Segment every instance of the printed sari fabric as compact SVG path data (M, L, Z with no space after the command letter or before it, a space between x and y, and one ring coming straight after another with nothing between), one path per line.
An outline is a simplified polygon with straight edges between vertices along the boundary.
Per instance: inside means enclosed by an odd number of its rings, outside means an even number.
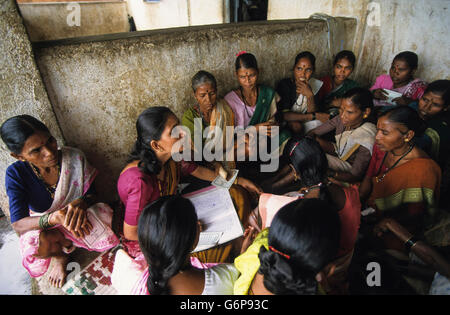
M250 107L245 104L235 91L229 92L225 97L225 99L233 110L235 117L235 127L240 127L244 129L251 126L266 122L270 122L275 124L275 115L277 112L277 105L278 94L272 88L262 85L258 86L259 91L257 101L255 107ZM290 136L288 132L280 130L279 137L279 145L282 146Z
M227 141L226 137L227 135L227 127L234 127L235 118L233 111L226 101L221 98L214 107L211 114L210 123L203 120L198 104L187 109L183 115L182 120L182 124L189 129L192 143L192 150L196 149L195 142L194 131L201 132L202 136L202 151L205 146L211 148L220 147L226 149L224 152L224 161L220 161L224 168L228 170L235 168L235 163L232 161L225 161L226 157L226 152L230 149L232 149L232 143L231 139ZM207 127L209 130L205 139L203 137L203 133ZM215 127L219 128L222 133L217 135L215 132Z
M397 88L393 88L393 82L389 74L384 74L377 77L375 84L368 90L372 91L378 89L385 89L394 91L400 93L404 96L408 98L413 100L417 100L421 98L424 93L427 86L426 82L418 78L413 80L407 84L401 87ZM382 100L374 99L374 106L392 106L392 104Z
M62 209L74 200L78 199L86 193L93 182L97 174L97 170L90 165L82 152L76 149L68 147L62 147L62 158L61 173L56 190L54 200L50 209L42 213L31 213L31 216L39 216ZM62 226L60 225L51 228L58 229L68 239L72 241L74 246L83 248L92 251L103 252L118 245L119 241L111 228L113 210L106 204L102 203L98 203L86 209L88 218L93 226L93 231L83 239L78 239ZM34 256L38 253L40 230L33 230L23 234L20 238L20 247L23 258L22 263L32 277L38 277L42 275L47 271L51 258L41 258Z

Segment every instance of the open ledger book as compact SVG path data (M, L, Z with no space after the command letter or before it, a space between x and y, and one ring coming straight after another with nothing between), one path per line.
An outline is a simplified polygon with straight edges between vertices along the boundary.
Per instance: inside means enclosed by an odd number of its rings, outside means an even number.
M198 218L202 223L203 230L200 234L198 245L193 251L194 252L205 250L232 240L243 235L243 228L234 206L233 202L229 193L228 189L210 186L202 189L182 196L191 201L195 207Z

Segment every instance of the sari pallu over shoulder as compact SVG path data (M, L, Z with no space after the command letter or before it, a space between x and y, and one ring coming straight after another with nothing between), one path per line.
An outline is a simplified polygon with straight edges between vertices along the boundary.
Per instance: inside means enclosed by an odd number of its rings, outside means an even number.
M62 152L61 173L55 193L55 198L50 208L43 213L31 213L31 216L41 216L48 213L59 210L67 206L71 202L83 196L88 190L97 175L97 170L90 165L84 155L80 150L69 147L62 147ZM58 229L68 239L72 241L74 246L84 248L90 251L94 251L103 252L118 245L119 241L111 228L113 210L106 203L98 203L93 205L86 210L89 221L93 225L93 229L90 234L83 239L78 239L61 225L54 226L52 229ZM23 234L20 238L20 247L23 258L22 262L24 266L29 272L32 277L38 277L42 275L47 271L51 258L39 258L35 256L39 247L39 237L41 230L33 230Z

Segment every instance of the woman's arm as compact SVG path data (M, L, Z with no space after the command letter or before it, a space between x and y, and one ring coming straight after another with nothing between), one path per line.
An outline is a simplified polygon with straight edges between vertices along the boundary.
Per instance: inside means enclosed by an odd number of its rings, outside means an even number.
M359 191L360 199L362 204L365 204L371 193L372 189L372 184L371 177L367 175L366 175L361 183L361 184L359 187Z
M404 243L407 248L408 248L422 260L435 270L446 277L450 279L450 264L436 251L431 247L424 242L420 240L414 240L413 235L396 221L390 218L383 219L375 228L374 231L380 237L385 231L390 231Z

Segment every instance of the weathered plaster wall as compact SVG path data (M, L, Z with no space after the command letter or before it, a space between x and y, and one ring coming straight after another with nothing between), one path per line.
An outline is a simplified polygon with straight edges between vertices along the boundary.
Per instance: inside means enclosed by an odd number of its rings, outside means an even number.
M273 86L278 79L290 75L295 55L302 50L310 50L317 55L317 74L324 74L330 61L327 45L327 26L325 21L298 20L293 22L261 23L222 25L211 27L198 27L134 33L134 37L102 41L44 47L35 49L37 61L55 111L68 144L75 146L84 151L93 164L99 168L103 176L99 178L102 188L110 199L116 192L116 180L135 139L135 121L141 111L150 106L161 105L169 106L181 119L183 111L194 102L189 80L195 73L202 69L212 72L218 80L219 94L223 95L236 86L233 67L236 53L244 49L255 54L259 62L261 73L260 81Z
M31 114L44 122L59 141L59 143L63 143L62 135L35 62L31 45L14 1L12 0L0 0L0 104L0 123L10 117L21 114ZM0 140L0 207L8 216L9 212L8 202L4 186L5 170L9 164L15 161L10 155L5 145Z
M416 75L428 81L439 79L448 79L450 71L450 60L448 53L450 46L449 34L450 22L448 18L450 1L446 0L435 0L431 1L419 0L378 0L374 1L366 0L318 0L314 1L304 0L271 0L269 4L268 20L300 18L306 18L315 13L319 12L334 16L354 17L358 22L353 50L358 58L357 67L352 77L366 85L372 84L377 76L388 71L394 56L401 51L408 50L416 52L419 57L419 67Z
M79 3L79 8L73 7L73 3L23 3L19 4L19 9L22 15L31 41L38 41L60 39L74 37L126 32L130 31L130 25L128 20L127 5L126 1L110 1L112 2ZM79 13L79 21L75 15Z

